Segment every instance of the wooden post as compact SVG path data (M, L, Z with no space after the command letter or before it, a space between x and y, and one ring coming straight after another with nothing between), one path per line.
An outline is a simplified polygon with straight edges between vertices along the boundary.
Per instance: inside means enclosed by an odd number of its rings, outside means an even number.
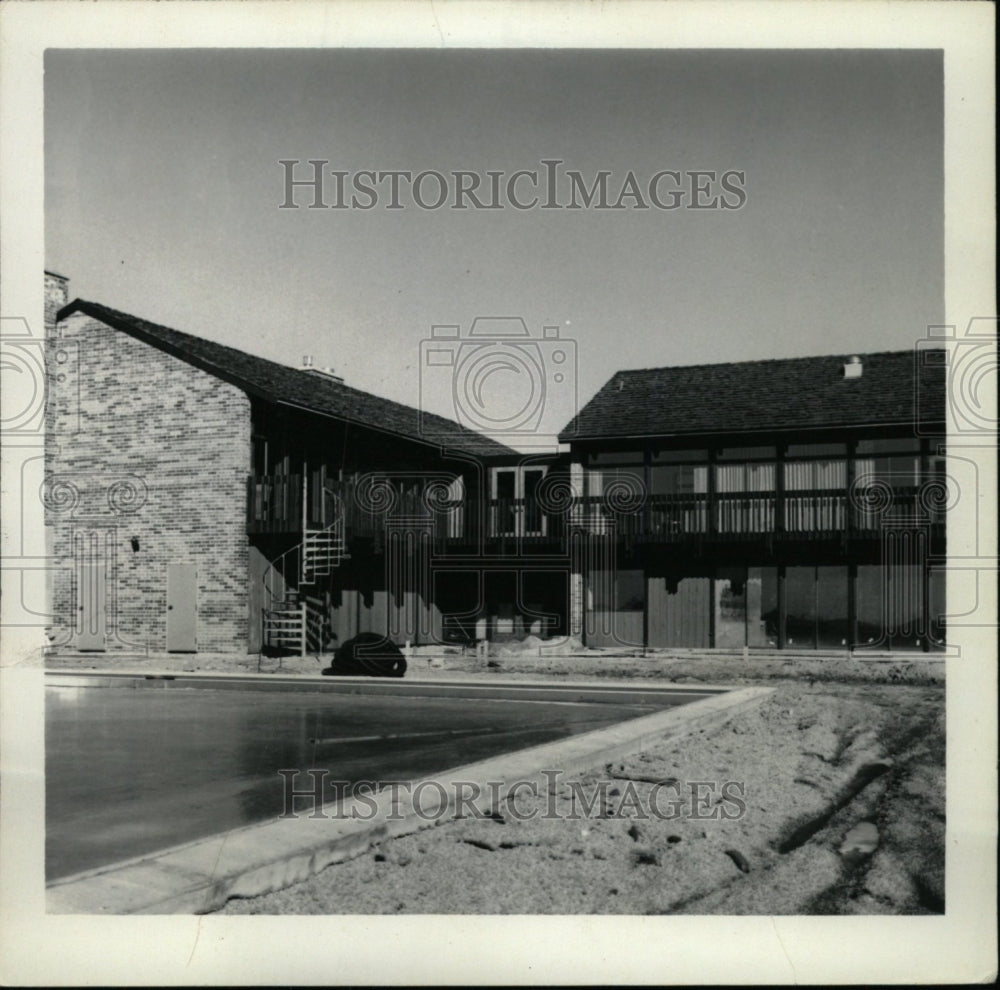
M857 608L856 599L857 571L858 565L854 562L848 562L848 597L847 601L848 617L848 652L852 651L857 643Z
M302 507L302 531L304 536L308 523L308 483L309 479L308 472L308 465L306 461L303 461Z
M785 462L786 444L778 443L776 447L775 482L775 502L774 529L776 535L784 533L786 519L785 506Z
M717 491L716 468L716 449L711 447L708 451L708 476L707 481L708 515L707 526L709 538L714 537L717 530L717 510L716 499Z
M786 645L786 626L787 614L786 591L786 568L783 564L778 566L778 649L784 649Z
M853 520L852 491L856 477L857 463L857 440L849 440L847 446L845 505L844 536L845 542L850 540L853 528Z
M304 658L307 654L307 606L304 600L300 606L301 636L301 646L300 655Z

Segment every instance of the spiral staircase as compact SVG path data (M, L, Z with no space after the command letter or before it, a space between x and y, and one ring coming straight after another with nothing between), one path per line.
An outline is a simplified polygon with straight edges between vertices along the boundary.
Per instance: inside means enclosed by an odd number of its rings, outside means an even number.
M323 651L324 615L325 602L316 585L350 556L346 552L343 505L339 496L326 489L322 496L328 500L324 517L334 519L327 526L309 525L305 497L303 497L303 539L272 561L263 575L264 591L262 614L262 648L288 650L302 656Z

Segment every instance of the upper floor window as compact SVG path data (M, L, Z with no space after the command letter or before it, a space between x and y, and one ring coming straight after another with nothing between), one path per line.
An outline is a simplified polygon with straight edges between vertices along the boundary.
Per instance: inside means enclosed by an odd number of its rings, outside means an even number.
M708 489L708 466L696 464L653 464L650 469L650 495L681 495L706 493Z
M721 464L716 466L716 490L721 493L740 492L762 492L773 491L775 487L775 467L773 462L747 463Z
M651 464L660 464L691 463L708 462L708 453L706 449L673 449L659 450L654 448L651 453Z
M847 453L846 443L797 443L789 444L786 450L786 457L790 458L805 457L845 457Z
M900 454L910 453L917 454L920 450L920 441L915 438L892 438L890 439L878 439L860 440L857 445L857 452L858 456L869 455Z
M716 458L721 461L740 460L746 461L775 459L776 453L775 446L757 446L755 447L739 447L723 448L717 451Z
M640 450L632 451L613 451L588 454L587 463L596 467L618 465L643 464L643 455Z
M784 469L785 488L790 491L799 490L815 490L844 489L847 482L846 461L841 460L786 461Z

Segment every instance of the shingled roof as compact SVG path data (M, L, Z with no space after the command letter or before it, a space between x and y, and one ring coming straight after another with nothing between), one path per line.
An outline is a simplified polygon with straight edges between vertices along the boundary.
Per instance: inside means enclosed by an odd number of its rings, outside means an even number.
M76 299L60 310L56 319L61 320L76 312L85 314L236 386L253 396L429 444L479 456L505 456L515 453L512 449L448 419L419 411L412 407L347 386L342 383L284 365L190 334L168 328L94 302Z
M943 424L945 417L945 369L943 349L910 350L860 354L863 370L861 377L845 378L843 368L849 357L838 355L617 371L566 427L559 440L740 433L884 425Z

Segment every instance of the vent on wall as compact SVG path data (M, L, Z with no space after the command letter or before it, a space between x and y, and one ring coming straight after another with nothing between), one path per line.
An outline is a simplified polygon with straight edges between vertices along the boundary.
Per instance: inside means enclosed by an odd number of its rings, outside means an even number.
M854 355L849 358L845 363L843 367L843 377L846 379L860 378L863 373L863 366L860 356Z

